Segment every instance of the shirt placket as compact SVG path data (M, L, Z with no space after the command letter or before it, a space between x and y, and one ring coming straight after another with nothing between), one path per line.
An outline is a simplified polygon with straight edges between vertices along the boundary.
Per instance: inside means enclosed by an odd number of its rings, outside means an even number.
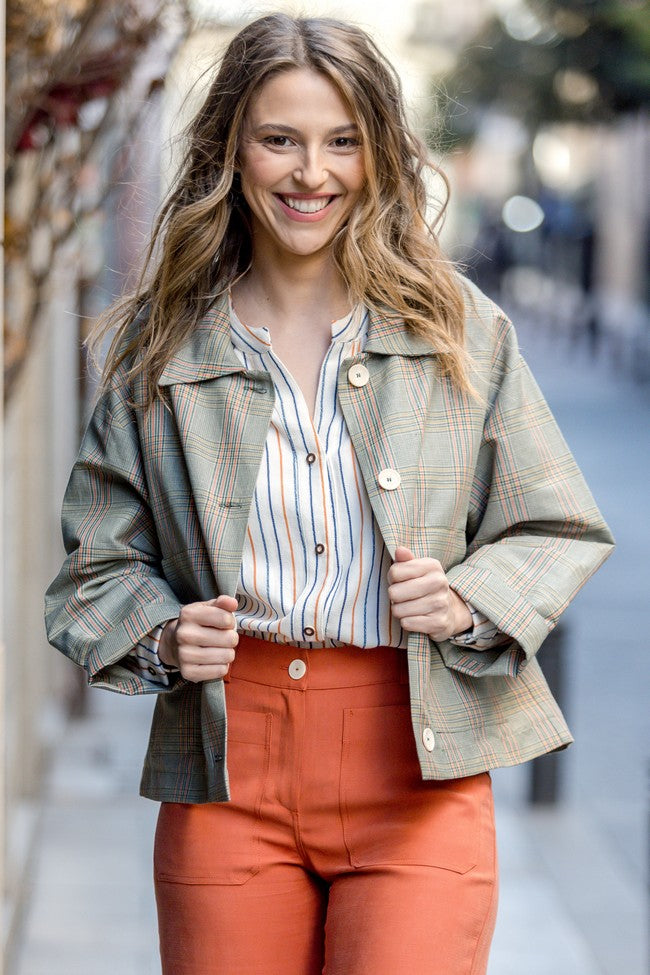
M336 473L331 470L332 465L336 466L338 459L338 448L341 417L336 408L336 390L340 362L351 352L354 342L350 340L346 342L339 339L333 341L326 355L317 398L315 414L317 425L313 432L320 446L319 463L319 484L322 488L323 503L319 510L321 517L321 541L316 543L316 554L320 561L318 567L318 595L313 599L314 607L315 628L320 640L324 640L327 622L327 595L333 585L336 571L333 547L335 536L335 492L329 491L332 473L336 482Z
M285 409L276 411L274 420L288 438L298 448L298 461L296 467L297 493L307 514L304 523L304 574L296 603L291 614L289 640L307 643L317 643L323 640L323 618L324 582L327 574L328 540L331 535L330 525L331 517L327 486L327 471L324 445L312 420L302 391L288 372L270 350L268 354L268 368L277 385L290 386L292 396L283 396Z

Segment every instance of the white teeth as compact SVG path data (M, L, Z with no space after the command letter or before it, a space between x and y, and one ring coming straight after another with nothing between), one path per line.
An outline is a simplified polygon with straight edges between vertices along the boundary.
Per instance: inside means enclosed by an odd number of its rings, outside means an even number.
M323 197L315 199L311 199L296 198L287 196L280 197L287 206L302 213L314 213L324 209L331 201L332 197Z

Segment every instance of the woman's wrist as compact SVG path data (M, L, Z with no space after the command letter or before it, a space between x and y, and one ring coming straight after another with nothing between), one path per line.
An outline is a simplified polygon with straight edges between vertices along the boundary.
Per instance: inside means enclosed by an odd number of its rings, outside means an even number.
M178 669L177 645L175 639L175 631L178 624L178 618L167 620L163 627L158 647L158 656L164 667Z
M451 638L456 637L472 629L473 625L473 621L471 613L467 604L451 587L449 591L452 602L452 615L454 623Z

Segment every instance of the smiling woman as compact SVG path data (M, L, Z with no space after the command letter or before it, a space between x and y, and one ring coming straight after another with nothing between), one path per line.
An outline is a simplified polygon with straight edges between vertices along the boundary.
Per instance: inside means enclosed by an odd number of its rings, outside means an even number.
M330 254L322 255L357 204L365 181L364 160L352 112L332 83L310 68L283 72L270 79L252 100L245 119L238 155L238 169L242 193L250 210L256 261L245 281L248 288L257 268L268 267L268 260L284 261L285 253L316 257L320 266L331 265Z
M283 234L292 227L284 222L266 224L265 215L271 218L281 216L298 223L325 223L320 235L304 235L304 245L312 252L330 244L335 232L341 227L357 203L365 178L363 155L353 114L334 85L320 74L308 69L299 69L274 76L253 99L246 117L239 154L241 189L253 215L253 232L256 237L256 246L262 246L261 235L264 226L277 246L282 247ZM269 208L269 194L275 204Z
M435 169L421 140L408 128L397 74L365 33L349 25L326 19L293 20L282 15L272 15L241 31L228 46L203 106L187 131L188 147L178 180L156 223L140 286L107 311L91 339L90 350L101 351L108 333L114 337L103 377L108 383L121 363L129 363L129 375L146 374L148 403L161 395L157 383L171 353L181 346L216 299L262 265L254 260L250 204L242 190L242 153L252 161L251 148L268 146L268 167L263 165L263 181L283 175L270 164L276 152L300 163L279 191L291 188L293 201L313 192L314 168L323 162L314 156L316 149L352 181L350 187L337 187L331 206L324 214L323 234L336 223L330 242L326 278L313 266L313 276L329 299L310 302L322 310L331 302L337 317L357 302L401 315L413 331L437 346L440 367L463 388L470 389L464 333L464 297L457 273L443 254L434 231L444 214L444 203L432 228L425 221L427 198L424 170ZM319 192L328 192L337 178L335 173ZM272 126L264 133L251 130L264 122ZM137 331L131 324L145 306ZM314 241L322 241L319 219ZM258 114L271 108L281 115ZM356 205L346 206L356 191ZM320 110L330 122L321 125ZM321 141L330 135L327 152ZM286 113L298 113L293 123ZM347 210L340 222L335 214Z
M231 288L232 299L243 321L263 321L272 331L275 350L295 378L313 413L321 363L331 341L331 323L347 310L350 298L344 281L332 258L332 242L357 205L366 180L364 158L354 114L330 79L311 69L305 68L276 73L253 97L244 121L237 162L241 191L249 210L254 259L250 271ZM310 340L320 352L311 361L305 359L301 346L305 331L305 318L309 324ZM296 268L299 278L285 287L290 264Z
M370 39L357 28L333 20L292 18L277 14L252 22L233 39L189 135L186 160L151 240L148 277L99 323L96 342L117 325L100 396L65 493L63 527L68 558L45 596L49 640L86 669L91 683L126 693L158 693L141 786L142 794L161 802L153 856L163 975L485 975L496 910L497 870L489 769L565 747L572 738L534 657L570 599L609 553L612 539L517 348L512 325L446 258L426 218L425 149L406 124L398 79Z

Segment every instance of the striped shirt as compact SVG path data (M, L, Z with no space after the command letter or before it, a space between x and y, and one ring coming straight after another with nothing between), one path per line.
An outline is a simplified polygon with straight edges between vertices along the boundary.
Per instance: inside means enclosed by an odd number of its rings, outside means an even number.
M273 350L269 328L243 325L231 305L231 340L242 365L253 371L268 370L275 387L275 403L251 508L236 595L239 605L235 614L238 631L273 642L307 648L323 648L349 644L367 648L379 646L407 647L407 636L391 613L387 573L392 562L376 523L337 396L337 381L342 361L364 350L369 314L362 304L331 326L331 342L321 367L313 419L300 387ZM160 663L156 648L163 627L158 627L132 651L133 664L151 679L167 680L166 671ZM474 627L454 641L478 649L498 645L502 637L493 624L471 607Z

